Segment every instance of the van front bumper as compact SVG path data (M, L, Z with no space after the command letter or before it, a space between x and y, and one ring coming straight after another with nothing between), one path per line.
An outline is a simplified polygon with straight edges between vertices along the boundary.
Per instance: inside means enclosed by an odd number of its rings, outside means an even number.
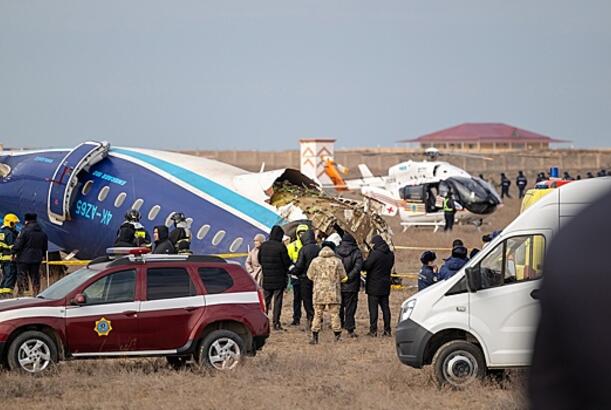
M396 348L398 357L402 363L415 368L422 368L424 364L424 354L425 348L432 335L432 333L410 319L398 323L396 334Z

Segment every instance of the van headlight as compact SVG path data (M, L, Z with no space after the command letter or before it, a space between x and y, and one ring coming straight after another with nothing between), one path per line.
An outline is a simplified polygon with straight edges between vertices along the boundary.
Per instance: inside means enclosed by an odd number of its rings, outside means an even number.
M416 303L416 299L413 299L406 301L401 305L401 309L400 320L404 321L409 319L411 315Z

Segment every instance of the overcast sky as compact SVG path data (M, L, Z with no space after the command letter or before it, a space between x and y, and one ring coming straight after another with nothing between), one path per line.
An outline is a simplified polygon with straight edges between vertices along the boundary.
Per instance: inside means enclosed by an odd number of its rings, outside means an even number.
M59 1L0 0L0 142L8 146L71 146L89 138L109 140L112 144L160 148L232 149L295 149L299 137L335 137L339 147L393 145L399 139L413 137L467 121L503 122L559 138L573 140L577 147L611 147L611 0L564 1L558 0L280 1Z

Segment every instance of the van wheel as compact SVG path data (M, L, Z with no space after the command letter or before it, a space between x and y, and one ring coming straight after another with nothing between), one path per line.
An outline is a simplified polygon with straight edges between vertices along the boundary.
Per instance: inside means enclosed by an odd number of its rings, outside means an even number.
M455 388L462 388L474 382L475 380L484 378L486 374L486 366L484 357L479 347L471 343L461 340L455 340L442 345L437 351L434 356L432 362L435 380L440 386L449 385Z
M53 364L58 362L58 350L56 345L52 338L40 331L26 331L17 336L10 345L7 355L9 368L12 370L35 374L40 373L48 369Z
M243 339L233 331L227 330L215 330L205 337L198 350L197 361L200 365L217 370L230 370L235 368L239 363L245 353L245 348Z

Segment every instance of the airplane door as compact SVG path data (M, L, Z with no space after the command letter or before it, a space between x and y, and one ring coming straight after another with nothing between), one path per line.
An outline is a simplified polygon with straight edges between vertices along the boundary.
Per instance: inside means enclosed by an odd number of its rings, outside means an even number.
M475 333L481 337L487 351L490 366L525 366L530 364L534 339L539 317L539 309L538 292L541 285L543 259L545 251L545 236L541 234L529 234L527 235L510 237L490 251L478 265L482 280L482 289L469 294L469 324Z
M48 194L47 209L49 220L58 225L62 225L70 216L70 200L74 189L78 183L78 174L82 171L97 163L106 157L110 147L107 142L99 142L89 141L79 145L67 154L60 163L55 172L51 181Z

